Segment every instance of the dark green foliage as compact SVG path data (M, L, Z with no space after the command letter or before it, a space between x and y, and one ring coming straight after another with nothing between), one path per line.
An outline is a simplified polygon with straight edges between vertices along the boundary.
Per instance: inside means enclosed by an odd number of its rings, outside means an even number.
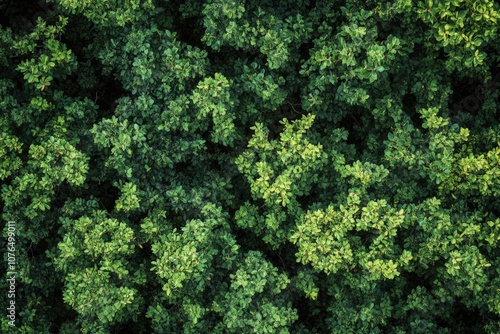
M0 204L6 237L10 220L16 222L16 328L3 315L0 328L6 333L496 333L500 332L500 213L499 34L500 4L491 0L409 1L267 1L56 0L27 7L23 2L5 1L0 4ZM8 292L8 281L2 280L0 289ZM1 238L0 247L7 249L7 238ZM7 294L2 292L1 303L7 306Z

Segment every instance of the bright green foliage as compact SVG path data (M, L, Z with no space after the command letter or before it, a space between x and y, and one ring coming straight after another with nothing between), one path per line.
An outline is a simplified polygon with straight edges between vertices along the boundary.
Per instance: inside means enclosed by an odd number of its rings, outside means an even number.
M288 327L298 318L295 310L291 308L291 303L286 302L281 293L289 285L289 280L285 274L279 274L277 269L264 259L259 252L252 251L247 254L243 265L231 276L231 285L223 300L214 304L214 310L223 316L223 326L219 325L217 330L232 333L289 333Z
M259 220L258 208L247 202L236 214L236 219L239 226L252 229L257 233L267 232L263 240L276 246L283 242L290 228L283 223L286 218L286 211L294 214L301 208L295 197L307 195L311 188L311 184L318 179L313 176L315 171L319 170L326 161L326 154L321 152L321 145L315 145L309 142L307 138L302 137L311 126L315 117L309 116L290 124L286 120L282 122L285 128L281 134L279 142L275 141L268 142L266 137L267 131L258 123L252 128L255 132L248 144L249 149L236 159L236 163L239 169L247 178L251 186L251 192L254 199L263 198L266 215ZM287 208L285 212L281 207Z
M211 138L213 142L225 145L231 145L233 141L234 124L233 123L234 115L226 115L233 107L229 90L230 84L226 78L220 74L216 72L214 79L210 78L200 82L197 87L193 92L192 97L192 102L199 112L198 119L205 119L207 115L212 114L214 129Z
M175 229L166 235L162 234L157 237L158 241L153 243L152 250L158 260L152 262L153 268L160 278L166 281L163 287L167 297L174 299L180 296L178 291L187 283L191 286L189 291L195 294L203 291L208 278L216 274L216 266L214 256L219 253L218 249L228 249L223 256L224 262L218 264L226 269L231 268L237 248L235 241L216 229L222 229L227 231L228 227L220 211L215 208L213 204L208 204L201 210L207 217L207 221L195 220L189 221L182 229L182 234L178 233Z
M58 245L59 250L54 262L57 269L65 274L63 298L79 315L78 321L81 325L84 332L93 333L97 330L103 330L110 324L129 318L138 306L135 285L140 283L144 278L140 271L134 272L127 258L134 253L134 231L124 223L114 219L106 218L106 212L94 210L93 217L83 216L76 220L65 218L61 219L63 239ZM89 202L89 210L97 203Z
M498 42L499 3L491 0L297 1L194 0L180 1L126 0L55 0L30 4L7 0L0 4L0 192L4 237L9 219L16 222L16 328L9 325L7 316L0 321L1 333L426 333L500 333L500 151L499 96L500 48ZM0 290L8 291L8 281L2 280ZM8 238L1 238L0 246L6 250ZM9 300L3 292L0 301L4 306Z

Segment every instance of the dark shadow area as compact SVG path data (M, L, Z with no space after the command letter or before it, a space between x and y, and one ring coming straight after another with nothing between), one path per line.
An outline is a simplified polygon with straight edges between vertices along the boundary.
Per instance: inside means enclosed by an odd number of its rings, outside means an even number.
M63 295L63 286L56 288L52 293L51 298L54 302L54 305L58 305L58 310L53 310L52 315L56 316L52 324L58 330L53 332L59 333L61 327L63 323L67 322L72 319L76 319L78 317L78 313L68 305L64 302Z
M414 127L419 129L421 131L426 130L422 128L422 126L423 122L421 118L419 113L416 110L417 98L414 93L407 92L402 98L402 108L403 110L410 118Z
M459 300L453 303L451 312L450 319L443 319L438 317L436 320L437 325L443 328L448 328L452 333L475 334L480 334L485 332L481 329L484 323L484 318L478 310L469 308L462 303L461 300ZM497 320L500 320L492 314L491 316Z
M94 183L92 189L95 189L93 194L97 199L101 206L101 208L105 210L110 214L114 209L116 200L118 199L120 194L119 189L112 185L111 181L106 180L98 184Z

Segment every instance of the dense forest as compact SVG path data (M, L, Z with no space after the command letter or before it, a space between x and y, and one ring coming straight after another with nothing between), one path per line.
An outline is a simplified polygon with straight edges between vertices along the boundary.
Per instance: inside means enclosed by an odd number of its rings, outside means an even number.
M45 334L168 333L401 333L500 333L500 2L489 0L394 0L390 1L332 0L69 0L33 1L0 0L0 199L3 259L0 301L3 311L0 324L1 333Z

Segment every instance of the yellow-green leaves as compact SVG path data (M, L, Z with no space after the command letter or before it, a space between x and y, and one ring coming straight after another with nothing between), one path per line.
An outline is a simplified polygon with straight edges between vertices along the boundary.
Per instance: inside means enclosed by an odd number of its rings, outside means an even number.
M207 204L202 208L203 220L199 219L191 220L180 230L174 229L153 240L152 251L155 256L151 267L161 280L163 284L163 290L166 294L167 300L174 302L181 300L184 296L182 291L188 287L191 294L202 293L211 283L211 277L219 277L220 274L216 272L216 268L228 268L232 267L238 248L231 236L227 235L228 227L223 215L219 208L212 204ZM216 264L215 259L216 255L223 255L226 262ZM221 254L220 249L225 249Z
M290 241L298 245L297 260L305 264L310 264L315 268L323 271L327 273L335 273L342 268L347 269L351 267L353 259L353 250L346 235L354 226L354 214L359 210L354 204L352 207L342 208L336 212L333 207L329 206L325 211L321 210L306 213L297 225L296 229L290 237Z
M74 148L70 143L63 139L57 139L51 136L48 140L40 145L32 145L30 148L31 164L39 168L42 174L42 180L47 179L58 182L66 181L70 184L77 185L82 185L85 180L88 169L88 157Z
M0 180L2 180L9 176L21 167L22 163L21 159L19 155L22 151L22 144L17 137L11 135L3 131L0 134Z
M404 220L404 214L403 210L396 211L383 200L370 202L361 208L361 215L359 215L359 197L353 193L348 196L346 201L347 205L342 205L337 209L330 205L324 210L309 211L302 217L294 232L290 237L290 241L298 246L297 260L305 264L310 264L315 268L326 273L336 273L340 271L350 271L360 267L369 272L371 280L378 280L383 277L391 279L398 275L397 265L400 261L394 252L394 243L397 232ZM402 262L406 265L410 258L410 254L405 253ZM361 231L366 231L363 238L359 237Z
M218 142L230 147L235 139L235 131L233 121L235 117L233 109L234 103L231 98L230 89L230 83L221 73L216 73L213 78L208 78L198 84L197 88L193 91L192 98L193 103L199 111L198 119L202 119L211 114L213 122L213 131L211 136L214 142Z
M17 66L17 70L21 72L27 82L34 85L38 91L43 91L49 87L54 78L64 78L74 70L77 65L75 57L71 50L68 49L66 45L57 40L55 35L62 32L67 23L67 19L60 17L59 22L52 26L47 26L43 20L39 19L37 23L36 32L16 42L13 47L21 53L34 53L34 58L29 59L22 62ZM32 46L39 43L40 38L43 42L42 50L38 51Z
M127 212L136 209L140 208L140 198L138 197L137 186L130 182L126 182L128 183L123 184L120 190L121 194L116 203L116 211L123 211Z
M133 253L135 248L133 243L134 231L124 223L114 219L106 219L102 212L94 211L94 215L85 216L75 220L67 218L63 219L64 234L63 239L58 245L58 253L53 260L56 268L64 274L64 284L63 295L64 301L68 304L84 318L97 314L101 325L112 324L129 317L131 313L137 310L138 304L136 299L138 292L133 282L139 276L130 277L130 264L127 258ZM82 326L91 327L97 324L90 323ZM91 331L87 327L87 332Z
M304 192L304 188L316 178L308 175L321 166L326 159L326 155L322 150L322 146L310 143L304 136L307 131L312 125L314 119L314 115L303 116L300 120L289 123L285 118L282 122L285 128L280 135L280 140L268 142L265 129L260 124L256 124L254 128L255 134L249 142L249 150L237 158L236 162L241 171L245 173L247 178L251 183L253 195L264 199L269 206L277 204L287 206L295 196L300 195ZM257 154L261 159L252 162L247 159L254 159ZM253 167L249 166L254 163Z
M242 264L238 270L230 276L231 283L230 288L222 300L214 305L221 317L228 333L240 333L244 332L255 333L290 333L289 327L298 317L296 311L280 297L290 282L286 274L280 273L274 266L264 259L261 253L256 251L250 251L246 255Z
M484 42L488 42L494 40L498 34L497 22L500 16L498 3L490 0L473 2L472 4L466 1L438 1L433 4L423 2L419 2L416 12L419 18L429 26L427 35L437 41L439 46L444 47L449 54L447 62L450 69L452 68L460 70L465 69L470 69L483 67L486 54L481 47Z

